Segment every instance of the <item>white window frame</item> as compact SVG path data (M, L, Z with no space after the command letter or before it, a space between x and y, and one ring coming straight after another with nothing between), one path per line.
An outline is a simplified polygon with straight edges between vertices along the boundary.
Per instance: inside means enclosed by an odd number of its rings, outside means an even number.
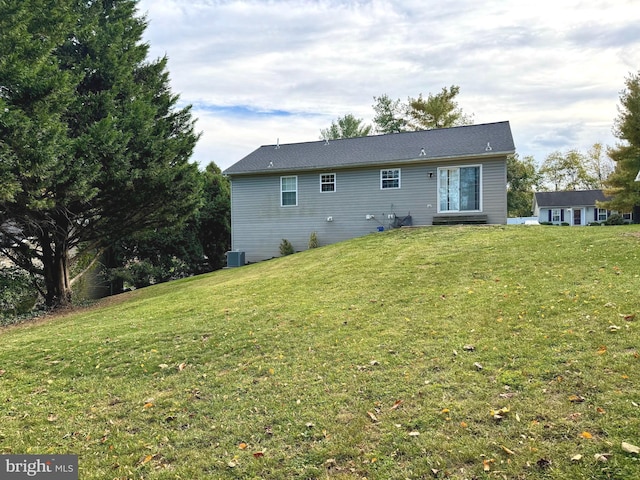
M599 208L597 209L598 213L598 222L602 222L608 220L607 209L603 209Z
M401 168L389 168L387 169L380 169L380 190L401 189ZM391 186L386 186L384 182L394 182L397 181L397 185ZM388 176L389 172L393 172L392 175L394 176Z
M562 216L561 209L557 208L556 209L552 209L551 219L552 223L560 223L561 221Z
M281 207L298 207L298 176L280 176L280 203ZM284 204L284 193L295 193L295 204ZM295 179L295 190L289 190L291 189L285 190L284 187L284 179Z
M337 175L334 173L323 173L319 175L320 193L334 193L337 189ZM332 190L325 190L322 188L326 185L332 186ZM332 180L329 182L327 177L332 177Z
M438 213L476 212L483 212L483 204L482 200L483 196L483 172L481 164L471 164L469 165L465 165L442 167L438 167L437 172L437 209ZM441 172L446 171L452 171L457 170L459 175L460 169L464 169L467 168L478 168L478 209L468 210L462 210L458 205L458 209L442 209L440 194L442 177Z

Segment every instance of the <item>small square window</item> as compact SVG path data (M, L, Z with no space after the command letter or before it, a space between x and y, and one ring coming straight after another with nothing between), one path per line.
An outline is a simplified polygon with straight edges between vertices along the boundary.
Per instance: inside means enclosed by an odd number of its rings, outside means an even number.
M336 192L336 175L332 173L330 174L320 174L320 192Z
M381 185L381 189L400 189L400 169L387 169L385 170L381 170L380 175Z

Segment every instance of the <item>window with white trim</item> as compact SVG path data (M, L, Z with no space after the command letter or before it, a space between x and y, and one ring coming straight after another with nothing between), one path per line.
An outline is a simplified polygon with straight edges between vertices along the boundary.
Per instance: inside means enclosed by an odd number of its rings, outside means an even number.
M324 193L327 192L336 192L336 176L333 172L328 174L320 174L320 192Z
M561 221L561 209L554 209L552 210L551 221L554 223L560 223Z
M481 166L466 166L464 167L444 167L438 168L438 212L444 212L477 211L481 211Z
M297 200L298 178L297 176L286 176L280 178L281 190L281 206L297 206Z
M607 209L604 209L598 208L598 221L606 221L608 217L607 212L608 214Z
M401 169L385 169L380 171L380 189L399 189L401 184Z

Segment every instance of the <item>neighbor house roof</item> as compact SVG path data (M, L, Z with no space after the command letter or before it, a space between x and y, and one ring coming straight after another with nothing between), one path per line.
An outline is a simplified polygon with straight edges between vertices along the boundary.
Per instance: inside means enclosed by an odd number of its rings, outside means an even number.
M604 194L602 190L585 190L581 191L568 191L546 192L535 192L535 200L538 207L562 207L585 206L595 206L597 202L601 202L609 200Z
M515 150L509 122L501 122L448 128L334 140L287 144L264 145L257 149L227 169L223 173L229 175L236 175L322 169L354 167L368 165L399 163L410 161L441 160L460 158L474 158L513 154Z

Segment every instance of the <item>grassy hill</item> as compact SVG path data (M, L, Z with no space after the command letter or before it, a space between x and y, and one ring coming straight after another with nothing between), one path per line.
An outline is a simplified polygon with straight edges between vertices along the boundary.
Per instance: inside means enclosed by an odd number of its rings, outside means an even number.
M629 446L640 445L640 302L640 230L637 226L588 228L486 226L406 229L376 234L266 262L169 283L125 294L88 309L0 331L0 453L78 453L81 479L331 479L506 478L513 479L640 478L640 456Z

